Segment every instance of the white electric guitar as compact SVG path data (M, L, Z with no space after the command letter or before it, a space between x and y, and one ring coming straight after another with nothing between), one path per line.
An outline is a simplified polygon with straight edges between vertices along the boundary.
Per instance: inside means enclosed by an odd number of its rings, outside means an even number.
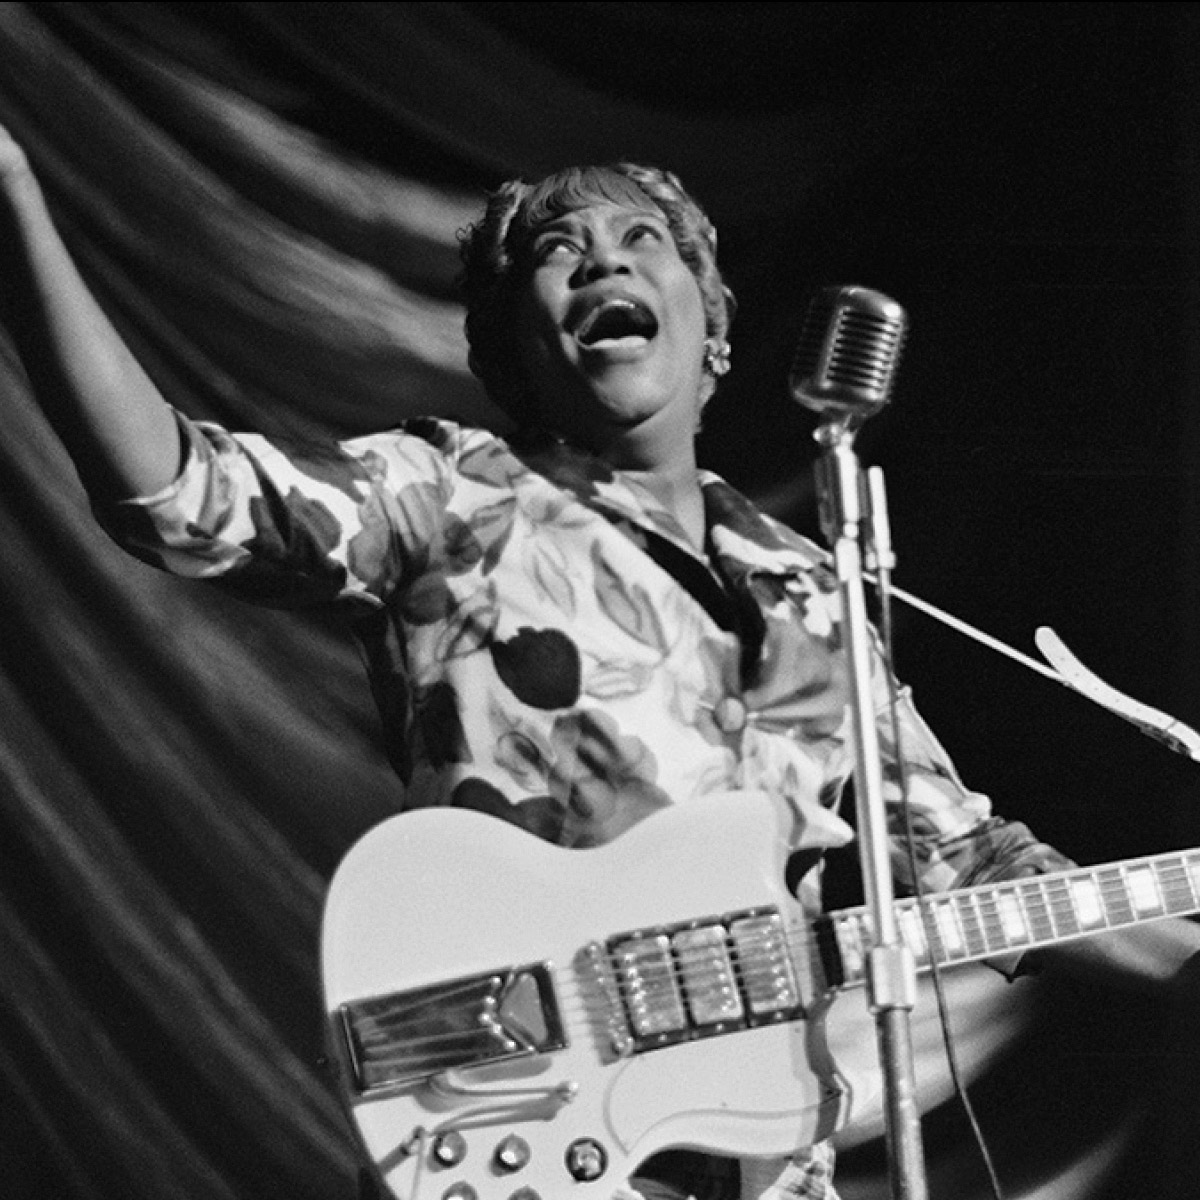
M791 1153L877 1114L881 1085L873 1023L860 984L871 930L864 909L845 910L812 922L785 887L785 874L794 818L788 806L755 792L667 808L601 849L563 850L489 816L456 809L418 810L381 823L352 848L331 881L323 921L322 968L327 1014L344 1097L370 1160L399 1200L607 1200L649 1154L668 1147L693 1147L719 1154L766 1157ZM915 900L897 902L900 928L921 969L965 963L1200 909L1200 850L929 896L924 920Z

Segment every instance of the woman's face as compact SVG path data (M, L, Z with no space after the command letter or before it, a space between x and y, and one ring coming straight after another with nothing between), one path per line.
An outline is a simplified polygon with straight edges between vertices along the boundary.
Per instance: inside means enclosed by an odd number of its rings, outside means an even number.
M599 201L555 218L536 229L531 235L525 289L518 306L518 349L539 413L547 427L601 453L619 454L636 447L656 453L683 440L689 447L694 436L700 399L706 320L699 282L682 259L665 218L653 209Z

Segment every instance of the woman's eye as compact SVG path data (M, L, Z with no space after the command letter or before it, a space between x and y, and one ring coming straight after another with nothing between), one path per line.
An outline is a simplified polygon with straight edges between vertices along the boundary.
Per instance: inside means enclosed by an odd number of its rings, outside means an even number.
M657 241L662 241L662 232L657 226L650 224L639 224L630 228L625 235L626 244L634 244L647 238Z
M543 238L536 244L534 250L535 261L539 264L572 256L581 252L574 242L565 237Z

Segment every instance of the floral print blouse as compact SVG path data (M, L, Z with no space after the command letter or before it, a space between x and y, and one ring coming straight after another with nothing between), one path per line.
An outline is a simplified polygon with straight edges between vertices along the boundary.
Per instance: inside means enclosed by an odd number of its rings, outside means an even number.
M853 768L837 588L825 552L766 515L714 474L702 475L707 524L707 557L696 555L670 513L634 479L547 436L510 441L434 418L336 444L284 443L179 418L190 449L180 478L159 494L119 504L105 521L128 550L172 573L216 581L245 599L271 605L336 604L346 610L364 647L391 760L405 785L407 806L459 805L498 815L564 847L603 844L659 808L713 792L763 789L786 800L799 817L799 849L843 845L853 834L835 810ZM968 790L901 688L899 720L919 869L928 888L944 889L1070 865L1021 825L994 817L986 796ZM890 819L899 831L897 750L891 722L879 724ZM911 888L909 859L898 847L893 857L898 889ZM878 657L874 674L877 711L887 711L887 677Z
M825 552L765 515L716 475L702 475L707 527L705 556L696 555L671 514L637 480L546 436L513 441L432 418L338 444L286 444L179 418L190 450L181 476L168 489L100 514L113 536L132 553L168 571L212 581L251 601L278 606L336 604L345 610L362 642L391 760L404 783L407 806L461 805L496 815L564 847L606 843L655 810L712 793L765 790L790 805L797 819L796 849L811 857L854 836L837 811L853 765L838 590ZM897 890L912 890L910 858L901 841L900 778L907 777L914 860L926 888L947 889L1072 865L1023 826L993 816L986 796L968 790L901 687L896 724L889 717L889 677L876 653L873 680ZM793 1155L761 1200L835 1200L832 1146L825 1141ZM816 910L819 874L809 871L797 893Z

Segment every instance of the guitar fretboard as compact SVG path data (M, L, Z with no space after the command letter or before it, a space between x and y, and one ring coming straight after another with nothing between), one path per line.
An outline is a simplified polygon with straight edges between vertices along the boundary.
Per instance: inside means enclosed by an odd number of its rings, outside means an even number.
M918 970L927 970L934 964L953 965L1053 944L1161 918L1200 913L1200 849L1155 856L926 896L923 902L906 898L895 905L900 936L914 956ZM865 955L873 940L871 916L865 907L830 913L820 921L822 941L836 951L836 961L825 963L833 982L852 984L862 982L865 974Z

